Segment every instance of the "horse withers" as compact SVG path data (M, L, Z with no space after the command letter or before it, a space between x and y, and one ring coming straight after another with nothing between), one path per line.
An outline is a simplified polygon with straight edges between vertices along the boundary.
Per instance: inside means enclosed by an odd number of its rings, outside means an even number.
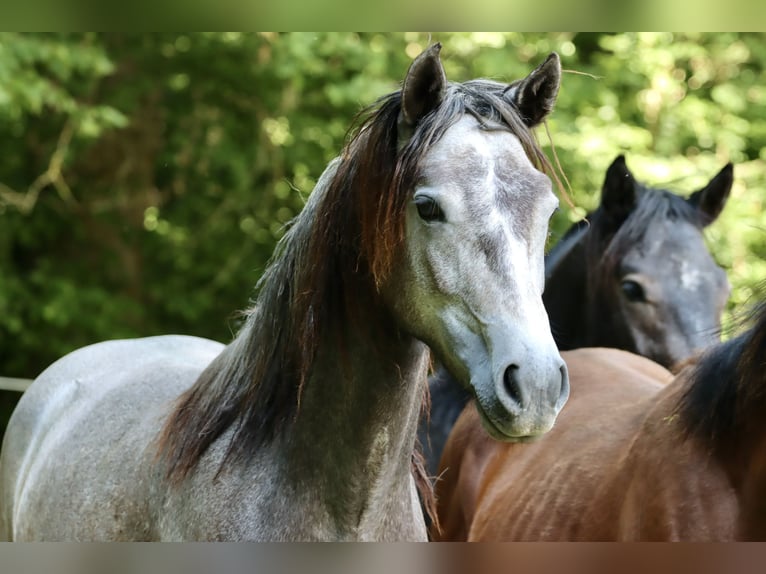
M704 186L685 199L662 188L652 188L638 182L627 167L623 156L618 156L607 170L598 208L570 228L545 259L546 278L543 299L555 339L560 350L597 346L618 348L645 356L669 368L718 340L721 316L730 288L725 272L717 265L705 244L704 228L715 220L724 208L733 183L733 166L728 164ZM471 396L469 391L455 382L447 370L439 369L430 379L431 408L420 424L419 433L429 474L436 475L444 445L455 421Z
M368 110L339 157L328 165L303 210L283 238L257 288L258 294L241 330L229 345L192 337L170 336L98 343L63 357L40 375L20 401L7 428L0 461L1 535L10 540L426 540L426 533L412 469L413 449L431 350L477 396L482 420L494 437L529 437L549 430L568 395L568 375L549 330L542 301L544 248L548 221L558 202L544 171L550 169L530 130L552 110L559 88L560 62L555 53L523 79L508 85L486 80L447 82L436 43L412 62L401 90L384 97Z

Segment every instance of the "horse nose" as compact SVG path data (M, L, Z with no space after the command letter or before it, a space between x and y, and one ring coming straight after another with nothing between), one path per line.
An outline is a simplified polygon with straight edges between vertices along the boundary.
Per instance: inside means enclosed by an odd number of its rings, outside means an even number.
M520 367L516 364L510 364L504 369L502 380L502 388L505 400L502 401L511 412L517 415L529 408L531 399L529 389L525 388L520 379ZM548 387L544 386L543 393L548 395L549 404L554 405L555 412L559 412L566 402L570 393L568 371L566 365L563 360L559 359L559 366L557 375Z
M510 403L509 407L515 407L520 411L524 409L526 401L519 382L518 377L519 366L515 364L510 364L505 370L503 374L503 388Z

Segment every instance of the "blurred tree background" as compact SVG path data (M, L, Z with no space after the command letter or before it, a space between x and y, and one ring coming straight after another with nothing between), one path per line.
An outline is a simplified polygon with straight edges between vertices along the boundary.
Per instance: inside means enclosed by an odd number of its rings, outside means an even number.
M244 308L286 222L298 212L329 160L339 152L353 115L376 98L397 88L412 58L432 41L440 41L448 78L459 81L481 76L507 81L523 77L553 49L561 55L565 72L557 107L539 139L553 157L550 140L571 186L574 209L565 205L553 223L553 239L596 204L606 168L620 152L638 179L687 194L705 184L728 161L735 163L735 187L723 216L708 229L709 246L734 285L729 311L740 308L766 274L764 224L766 140L766 43L763 33L457 33L428 35L421 33L46 34L1 33L0 38L0 220L0 376L33 378L55 359L76 348L104 339L184 332L228 342L236 328L236 311Z

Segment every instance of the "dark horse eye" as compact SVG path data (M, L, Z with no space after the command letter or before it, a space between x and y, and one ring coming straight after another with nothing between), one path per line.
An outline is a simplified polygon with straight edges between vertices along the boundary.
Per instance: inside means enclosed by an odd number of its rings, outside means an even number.
M632 302L645 302L646 299L643 287L635 281L631 280L623 280L621 283L621 289L628 300Z
M445 221L444 214L439 205L433 198L421 195L422 196L416 196L414 200L419 216L425 221L429 222L436 221Z

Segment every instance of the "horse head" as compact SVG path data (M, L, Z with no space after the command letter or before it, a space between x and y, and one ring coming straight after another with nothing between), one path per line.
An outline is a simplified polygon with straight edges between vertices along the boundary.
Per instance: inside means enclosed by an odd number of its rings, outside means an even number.
M730 288L725 272L717 265L706 246L703 233L705 227L715 220L725 206L733 181L733 168L729 163L705 186L685 200L664 190L650 189L637 182L620 155L606 173L600 206L591 220L594 232L590 246L590 268L597 268L596 258L600 258L601 269L593 282L593 297L603 297L605 302L591 315L592 329L605 329L608 323L614 334L613 345L632 350L669 367L717 340L720 326L720 316L729 294Z
M381 287L400 320L412 334L428 344L438 360L475 395L485 428L495 438L511 440L538 435L550 429L569 394L567 369L555 346L541 297L544 285L544 250L549 220L558 203L549 178L541 170L543 157L529 131L550 113L559 90L560 62L555 53L525 78L509 85L479 79L461 84L447 82L436 44L424 52L412 63L402 88L398 144L404 162L417 161L416 174L404 215L404 240L396 270Z

